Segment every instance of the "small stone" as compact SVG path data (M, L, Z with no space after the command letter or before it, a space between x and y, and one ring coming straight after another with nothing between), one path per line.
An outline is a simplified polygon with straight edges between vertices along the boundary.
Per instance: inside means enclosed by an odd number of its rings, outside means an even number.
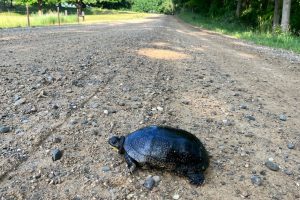
M73 120L70 120L70 124L73 125L79 124L77 123L79 122L75 119L71 119Z
M285 169L283 170L285 174L289 176L294 174L293 173L291 170Z
M143 186L149 190L152 190L152 187L153 189L155 182L154 180L151 176L147 178L144 183Z
M127 195L126 198L127 199L131 199L135 196L133 195L135 194L131 193Z
M288 149L294 149L295 147L296 146L292 143L288 143L288 146L287 144Z
M10 132L11 128L10 130L10 127L4 126L0 126L0 133L6 133Z
M189 105L191 104L191 101L189 100L182 100L182 104Z
M103 172L107 172L110 171L110 167L108 166L103 166L102 169Z
M263 185L262 184L262 178L260 176L256 175L253 175L252 174L251 179L252 184L259 186Z
M279 166L275 163L269 160L270 161L266 161L265 164L270 170L274 171L278 171L279 170Z
M38 94L38 98L45 98L47 95L47 93L43 90Z
M152 177L155 182L155 185L158 185L161 180L159 176L154 176Z
M77 105L73 102L69 104L69 108L72 110L76 109L77 107Z
M125 103L123 102L119 102L118 105L121 106L125 106Z
M233 120L226 119L222 121L225 126L230 126L234 125L234 124Z
M284 114L280 114L279 117L280 120L282 121L286 121L287 119L287 118Z
M18 100L14 103L14 106L17 106L25 103L26 102L26 98L22 98Z
M177 194L174 194L172 198L175 200L177 200L181 197Z
M246 191L243 191L245 192L242 192L241 197L243 198L247 198L251 195Z
M245 115L245 118L249 120L250 121L255 121L256 120L254 116L250 115Z
M33 176L36 180L37 179L41 178L41 174L40 173Z
M248 106L245 104L240 104L240 108L243 109L248 109Z
M54 105L53 104L52 109L56 110L60 107L58 105Z
M53 149L51 152L53 162L54 161L61 159L62 155L62 151L58 149Z
M109 111L108 110L104 110L103 113L107 115L109 114Z
M267 175L266 174L266 172L267 171L264 170L260 171L260 174L263 176Z
M161 112L163 111L163 108L159 106L157 106L157 110Z
M60 143L62 139L58 137L54 137L56 138L53 138L53 143Z
M246 138L247 137L253 137L254 135L254 133L250 132L248 132L244 134Z
M17 101L21 98L20 96L16 94L14 97L14 101L16 102Z

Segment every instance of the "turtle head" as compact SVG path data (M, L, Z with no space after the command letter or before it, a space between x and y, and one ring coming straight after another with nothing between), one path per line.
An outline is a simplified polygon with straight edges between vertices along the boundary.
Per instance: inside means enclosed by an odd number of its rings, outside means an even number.
M124 153L124 149L123 144L124 146L125 137L123 136L120 137L116 136L112 136L114 137L109 138L108 143L117 150L119 150L117 151L121 154Z

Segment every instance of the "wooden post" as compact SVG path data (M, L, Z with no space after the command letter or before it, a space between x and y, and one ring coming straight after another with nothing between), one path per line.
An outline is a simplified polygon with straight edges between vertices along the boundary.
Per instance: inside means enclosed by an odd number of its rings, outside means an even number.
M84 11L82 11L82 15L83 23L85 20L85 15Z
M26 5L27 19L27 26L30 27L30 23L29 12L29 7L30 6Z
M66 9L65 11L65 16L69 15L68 14L68 11Z
M77 9L77 20L79 24L79 9Z
M60 14L59 5L57 8L58 18L58 23L60 27Z

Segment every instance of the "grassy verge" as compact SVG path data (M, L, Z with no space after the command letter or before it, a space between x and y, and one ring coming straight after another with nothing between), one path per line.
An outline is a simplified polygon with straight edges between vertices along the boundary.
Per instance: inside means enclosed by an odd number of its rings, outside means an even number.
M120 21L125 20L140 19L151 15L144 13L139 13L124 11L110 11L102 10L104 11L97 10L95 15L91 14L85 16L85 23L105 22L110 21ZM15 13L0 13L0 28L23 27L27 27L27 19L26 15L23 15ZM57 13L53 12L50 12L41 16L37 14L30 14L30 22L31 26L37 26L58 25L58 20ZM64 16L62 12L60 18L62 24L66 24L77 23L77 16L73 14L73 15ZM80 18L80 23L82 23L82 18Z
M251 41L257 44L271 47L280 48L291 50L295 52L300 53L300 37L293 36L289 34L280 34L264 33L252 30L237 23L228 23L221 19L214 19L191 13L180 13L179 16L182 20L193 25L210 30L225 34L230 35L234 37Z

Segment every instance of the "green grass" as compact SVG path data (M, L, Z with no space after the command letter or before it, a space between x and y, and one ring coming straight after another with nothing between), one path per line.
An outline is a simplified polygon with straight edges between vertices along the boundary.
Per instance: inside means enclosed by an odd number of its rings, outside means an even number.
M85 15L85 23L105 22L110 21L119 21L136 19L140 19L151 15L144 13L139 13L124 11L107 10L96 9L86 13L92 13ZM27 19L26 15L22 15L15 13L9 13L0 13L0 28L23 27L27 27ZM50 12L41 16L37 14L30 14L30 22L31 26L37 26L58 25L58 20L57 13L53 12ZM73 15L64 16L61 12L60 19L62 24L66 24L77 23L77 16L73 14ZM83 23L81 17L80 19L80 23ZM95 15L92 14L95 13Z
M184 21L191 24L202 28L229 35L238 38L254 42L255 43L261 45L272 47L285 49L300 53L300 37L299 37L284 33L278 34L274 34L267 32L261 32L253 30L242 25L236 22L232 22L230 23L223 20L225 19L214 19L191 13L180 13L178 16Z

